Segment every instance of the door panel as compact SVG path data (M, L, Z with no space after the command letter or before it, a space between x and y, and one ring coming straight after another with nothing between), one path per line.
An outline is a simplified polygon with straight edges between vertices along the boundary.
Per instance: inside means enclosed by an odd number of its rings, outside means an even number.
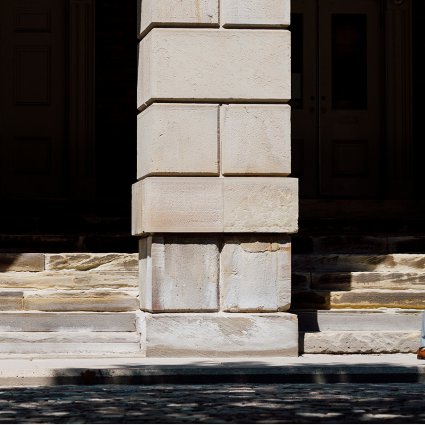
M0 96L0 193L2 197L11 198L59 197L64 193L65 164L66 86L66 41L65 0L1 0L0 5Z
M303 60L301 77L296 75L297 65L293 66L293 141L294 175L300 178L300 198L378 197L381 190L382 167L384 156L381 151L381 133L380 46L380 9L378 0L293 0L293 13L292 30L303 35L293 37L293 58L302 55ZM302 86L301 96L297 91ZM303 27L300 22L306 23Z

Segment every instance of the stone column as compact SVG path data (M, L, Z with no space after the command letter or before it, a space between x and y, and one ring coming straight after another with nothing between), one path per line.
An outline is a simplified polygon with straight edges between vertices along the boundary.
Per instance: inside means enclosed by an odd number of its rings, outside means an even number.
M290 308L291 285L291 248L289 235L297 231L298 203L298 180L289 177L290 169L290 65L289 0L142 0L140 9L138 99L138 181L133 187L133 234L140 237L140 296L143 336L142 347L148 356L265 356L298 355L297 317L285 312Z

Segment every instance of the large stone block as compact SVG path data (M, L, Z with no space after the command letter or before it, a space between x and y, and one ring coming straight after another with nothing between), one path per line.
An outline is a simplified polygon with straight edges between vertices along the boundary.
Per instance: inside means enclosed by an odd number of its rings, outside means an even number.
M151 175L170 175L174 174L193 175L219 175L218 160L218 105L186 104L154 104L138 115L138 148L137 175L138 179Z
M150 177L133 185L133 234L177 232L181 233L196 232L200 233L211 232L222 232L223 227L222 184L221 179L217 178L171 177Z
M291 125L290 118L291 110L289 105L229 105L221 107L221 122L220 131L222 151L222 171L224 175L240 174L249 175L257 174L268 175L287 175L291 173Z
M146 357L220 357L293 356L298 356L298 329L296 316L285 313L263 314L240 314L236 313L222 314L163 314L147 315L146 320Z
M230 177L226 178L202 177L149 177L133 185L133 235L139 235L149 233L203 233L220 232L293 233L297 231L298 208L298 180L293 178L265 177Z
M220 284L221 306L222 310L230 312L244 312L284 311L289 309L291 296L291 266L290 243L289 238L281 236L252 237L248 236L234 236L225 240L221 256Z
M178 29L160 28L153 30L141 41L139 55L138 107L141 108L155 100L159 100L171 102L175 100L245 100L262 102L273 101L285 102L291 98L290 55L291 51L290 32L285 30L229 30L225 31L202 29Z
M218 26L218 6L219 0L152 0L141 0L140 21L140 27L139 32L143 34L153 27L157 26L174 25Z
M223 194L224 200L224 232L238 232L295 233L298 228L298 180L293 178L263 177L251 178L245 177L228 177L223 180L224 190Z
M222 24L226 27L243 27L252 26L275 27L284 27L290 25L290 0L222 0L220 11Z
M157 236L145 238L140 241L140 297L142 310L156 312L179 311L218 311L219 247L218 238L182 236L167 235L169 236Z

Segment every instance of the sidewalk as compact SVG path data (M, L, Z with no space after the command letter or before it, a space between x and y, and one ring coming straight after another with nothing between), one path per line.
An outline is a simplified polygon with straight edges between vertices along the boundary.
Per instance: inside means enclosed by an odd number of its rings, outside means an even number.
M419 361L413 354L396 354L392 355L306 355L296 358L207 359L191 358L173 359L116 357L50 356L30 357L4 356L0 358L0 386L39 386L109 384L208 384L233 382L238 383L425 383L425 361Z

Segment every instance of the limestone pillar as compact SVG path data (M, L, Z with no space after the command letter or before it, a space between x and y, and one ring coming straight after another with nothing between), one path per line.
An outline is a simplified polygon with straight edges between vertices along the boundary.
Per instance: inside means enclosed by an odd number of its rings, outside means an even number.
M298 355L297 317L288 313L291 299L291 247L289 235L297 231L298 205L298 180L288 177L291 171L290 110L288 103L291 91L290 56L290 0L142 0L140 8L138 98L138 181L133 187L133 234L140 237L140 304L142 312L143 348L148 356L265 356Z

